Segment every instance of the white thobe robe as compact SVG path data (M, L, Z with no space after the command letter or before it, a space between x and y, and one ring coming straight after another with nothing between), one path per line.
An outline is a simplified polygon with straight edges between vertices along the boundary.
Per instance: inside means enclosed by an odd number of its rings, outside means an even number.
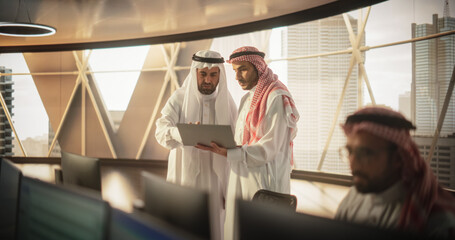
M169 156L167 180L185 186L194 187L205 191L210 192L212 185L218 185L219 181L224 182L227 180L219 180L213 165L213 156L211 152L199 150L193 147L187 147L183 146L181 138L176 125L179 121L180 112L182 108L183 96L182 92L176 92L167 102L162 111L163 115L157 121L156 140L163 146L171 150ZM215 98L210 96L204 96L200 104L200 116L199 121L203 124L214 124L216 111L215 108ZM182 149L186 150L192 156L182 156ZM222 175L221 178L226 178L226 175ZM191 158L198 158L198 160L194 160ZM224 169L228 167L225 163Z
M184 91L179 89L171 96L162 110L162 117L156 121L156 131L155 135L158 142L163 146L170 149L168 164L167 181L175 183L184 186L192 187L212 193L211 195L217 194L214 198L218 200L214 207L220 209L219 215L221 226L217 226L222 232L225 214L223 204L225 198L229 169L225 156L216 155L209 151L203 151L191 146L183 146L181 138L176 125L180 120L184 95ZM212 95L201 96L200 107L200 116L199 121L203 124L216 124L216 120L215 97ZM219 111L228 111L231 116L236 117L236 110L234 102L230 103L231 109L219 109Z
M286 93L281 90L276 90L271 92L267 100L267 107L265 116L260 126L264 134L259 141L250 145L242 144L245 121L251 104L251 100L254 94L255 88L252 88L242 99L240 105L238 118L236 123L235 138L236 143L243 146L235 149L228 149L227 158L231 168L228 185L226 208L225 235L225 240L236 238L234 231L235 198L241 198L247 200L251 200L254 195L258 190L263 189L284 193L290 193L290 181L292 150L290 146L291 136L291 129L296 127L294 122L290 121L286 115L283 106L282 94Z
M352 186L345 198L341 202L336 212L335 219L380 227L383 228L388 228L392 229L397 227L405 197L406 191L401 181L399 181L381 193L373 193L363 194L358 192L354 186Z

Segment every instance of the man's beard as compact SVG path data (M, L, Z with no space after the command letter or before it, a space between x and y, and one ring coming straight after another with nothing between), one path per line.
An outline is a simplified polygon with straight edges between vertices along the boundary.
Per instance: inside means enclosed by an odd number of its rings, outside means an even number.
M353 182L358 192L365 194L368 193L379 193L383 191L389 187L387 183L387 177L377 178L371 178L367 175L363 173L358 171L355 171L352 173L354 177L355 176L363 178L363 183L357 183Z
M363 184L354 182L354 186L355 186L358 192L363 193L369 193L373 191L373 190L370 185L370 181L366 175L360 172L357 171L352 173L353 177L356 176L363 178L363 180L367 182L363 182Z
M213 84L209 83L203 83L199 85L198 86L198 90L199 90L201 94L208 95L212 94L216 89L216 88Z

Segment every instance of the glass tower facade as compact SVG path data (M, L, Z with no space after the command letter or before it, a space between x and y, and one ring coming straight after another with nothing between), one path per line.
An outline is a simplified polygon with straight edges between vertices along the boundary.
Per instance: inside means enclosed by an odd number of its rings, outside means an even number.
M0 156L10 156L14 155L12 150L14 146L13 141L14 138L12 133L12 129L9 123L6 115L2 108L0 108ZM12 95L14 91L13 87L14 83L13 83L11 75L0 76L0 90L3 97L6 105L12 117L13 115L12 110L14 106L12 103L14 99ZM11 73L13 70L0 66L0 73Z
M413 116L413 120L417 127L414 138L419 147L420 152L425 159L427 159L430 151L433 136L437 127L438 119L444 103L452 74L455 64L455 35L449 35L439 38L417 42L413 44L413 82L412 90L414 111ZM440 132L440 136L431 159L429 161L430 165L441 184L447 187L455 188L455 91L451 97L444 121ZM447 16L438 19L438 14L434 14L432 24L412 24L412 28L413 38L455 30L455 18Z
M432 136L437 126L438 116L440 115L446 95L455 62L455 35L449 35L437 39L433 39L417 42L413 44L413 94L415 110L413 115L413 119L417 126L416 135L423 136ZM439 18L435 13L432 24L413 24L412 27L413 38L420 37L447 31L455 30L455 18L447 17ZM453 93L440 134L441 138L447 136L455 132L455 98Z
M294 159L296 169L309 170L316 170L323 151L325 147L348 71L351 54L340 54L328 56L288 61L288 86L299 108L300 118L298 125L298 133L294 143ZM349 34L342 16L338 15L333 17L291 26L283 34L284 52L288 57L314 55L312 54L326 53L343 50L352 47L349 38ZM328 172L334 172L350 174L349 165L340 160L338 150L340 146L344 146L346 140L341 129L337 123L321 170ZM354 66L347 88L338 120L338 123L342 123L347 115L357 110L357 79L358 75L357 66ZM357 20L350 17L350 21L354 32L357 33Z

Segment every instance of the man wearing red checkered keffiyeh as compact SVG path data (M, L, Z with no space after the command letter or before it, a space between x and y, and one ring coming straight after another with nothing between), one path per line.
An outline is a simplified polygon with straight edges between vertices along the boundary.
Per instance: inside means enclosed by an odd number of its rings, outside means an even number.
M390 109L379 107L365 107L347 118L346 123L342 126L347 137L347 142L344 155L349 161L353 177L354 186L350 190L339 206L335 218L340 220L344 220L386 228L397 229L414 232L422 232L428 236L446 239L455 239L455 198L448 192L440 187L431 169L421 156L416 145L409 132L414 126L399 113Z
M292 141L296 134L296 125L299 115L291 95L287 88L278 78L267 65L263 58L265 54L254 47L241 47L232 53L229 60L236 74L236 79L241 87L249 92L242 99L240 103L238 119L236 123L235 139L239 147L232 149L223 149L213 143L211 148L206 149L219 154L226 155L231 168L228 186L226 209L225 240L234 238L233 219L234 219L235 199L239 198L250 200L258 190L263 189L290 194L290 177L292 162Z

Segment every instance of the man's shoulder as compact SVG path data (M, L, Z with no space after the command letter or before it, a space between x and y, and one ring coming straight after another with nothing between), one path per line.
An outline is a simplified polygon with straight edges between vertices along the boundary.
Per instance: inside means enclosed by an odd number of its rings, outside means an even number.
M290 93L287 89L279 88L274 89L276 90L271 91L270 95L272 96L276 96L280 95L281 96L283 95L288 96L292 98L292 97Z
M283 96L287 96L291 97L288 91L281 89L277 89L275 90L270 92L267 98L267 105L269 108L271 104L274 103L281 103Z
M272 98L283 95L288 95L281 89L276 89L272 91L269 94L269 98Z

